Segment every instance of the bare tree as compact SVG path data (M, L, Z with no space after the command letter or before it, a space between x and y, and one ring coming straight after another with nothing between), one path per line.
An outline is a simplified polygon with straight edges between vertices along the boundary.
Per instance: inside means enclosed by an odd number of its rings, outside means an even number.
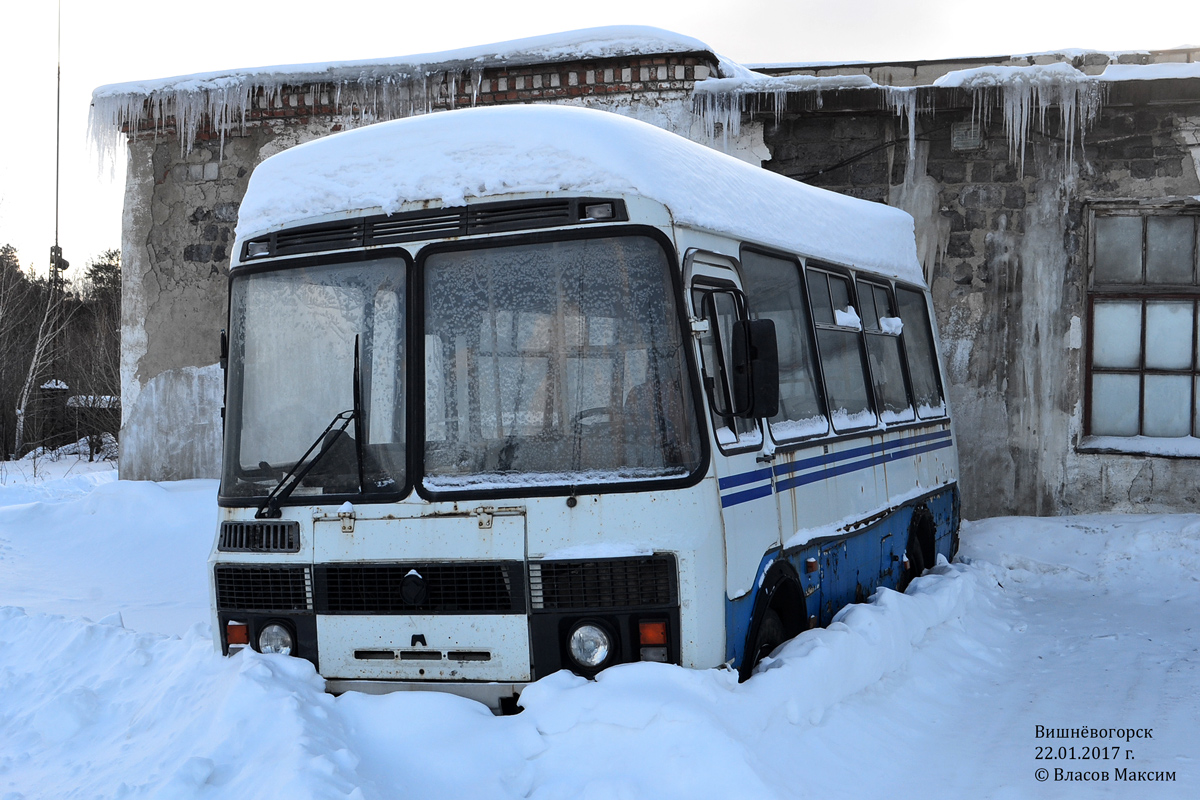
M55 338L61 335L65 325L65 315L61 313L61 291L58 287L51 285L46 295L46 302L30 359L29 366L23 386L17 398L14 444L13 454L19 457L25 442L25 423L28 406L34 387L47 375L50 366L52 346Z

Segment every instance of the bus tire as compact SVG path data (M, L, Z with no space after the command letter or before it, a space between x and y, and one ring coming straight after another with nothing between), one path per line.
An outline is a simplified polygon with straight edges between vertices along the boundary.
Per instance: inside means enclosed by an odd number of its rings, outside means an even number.
M902 576L898 590L904 592L913 579L921 576L926 569L935 563L935 545L936 525L930 511L924 506L920 506L913 510L905 552L909 566Z
M751 648L747 651L746 656L743 660L740 678L741 682L748 679L757 665L786 639L785 629L781 618L774 608L767 608L756 629Z

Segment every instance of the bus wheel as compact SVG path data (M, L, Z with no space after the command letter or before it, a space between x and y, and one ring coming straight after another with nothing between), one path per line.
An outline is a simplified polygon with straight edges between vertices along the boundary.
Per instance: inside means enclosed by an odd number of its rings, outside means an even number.
M905 552L909 567L903 574L897 590L901 592L905 591L912 580L922 575L926 567L924 553L916 533L912 533L909 537Z
M759 623L752 648L748 650L743 660L740 672L740 682L748 679L757 665L787 638L782 620L774 608L768 608Z

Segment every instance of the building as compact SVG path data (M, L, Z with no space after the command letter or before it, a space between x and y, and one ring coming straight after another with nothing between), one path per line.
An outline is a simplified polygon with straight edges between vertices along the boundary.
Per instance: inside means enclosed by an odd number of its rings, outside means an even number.
M110 143L127 144L129 164L123 238L122 477L168 479L218 475L222 384L217 333L224 315L226 273L237 208L254 165L276 151L353 125L468 105L535 102L579 103L632 115L800 180L903 208L912 214L938 317L949 398L959 425L965 516L1079 513L1106 510L1187 511L1200 509L1200 335L1197 229L1200 201L1200 49L1113 54L1076 51L1005 58L887 64L739 66L722 59L699 41L653 29L612 27L406 59L246 70L99 88L93 102L93 126Z

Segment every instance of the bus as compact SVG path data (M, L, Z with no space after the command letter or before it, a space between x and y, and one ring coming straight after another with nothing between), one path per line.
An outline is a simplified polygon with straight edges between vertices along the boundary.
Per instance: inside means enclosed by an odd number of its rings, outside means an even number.
M276 154L256 167L242 204L230 272L220 521L210 561L215 646L226 655L247 648L310 660L332 691L448 690L509 711L525 685L564 668L589 679L609 666L640 661L751 672L777 645L884 587L898 589L957 549L959 502L954 428L947 405L930 297L916 254L912 218L900 210L816 189L621 115L569 106L510 106L458 110L381 123L319 139Z

